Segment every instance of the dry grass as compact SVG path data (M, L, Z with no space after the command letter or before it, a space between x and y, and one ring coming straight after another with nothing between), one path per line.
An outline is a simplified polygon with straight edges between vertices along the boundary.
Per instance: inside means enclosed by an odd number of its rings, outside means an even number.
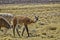
M15 15L26 15L32 19L34 18L34 14L39 16L39 21L37 23L33 24L32 24L28 26L30 34L31 34L31 37L27 38L25 37L27 36L26 31L23 37L21 38L18 37L16 33L16 38L13 37L12 30L7 30L9 31L8 34L9 35L1 36L0 36L0 40L60 40L60 4L38 4L34 5L36 4L23 5L17 4L19 5L0 5L0 13L13 13ZM3 33L0 32L1 34L0 35ZM18 29L21 30L23 29ZM32 14L33 14L33 15L32 16Z

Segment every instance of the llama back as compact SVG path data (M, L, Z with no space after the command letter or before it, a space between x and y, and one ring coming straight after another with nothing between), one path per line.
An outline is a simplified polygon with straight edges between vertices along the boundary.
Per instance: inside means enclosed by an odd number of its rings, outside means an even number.
M0 16L4 17L10 24L12 20L14 16L14 15L10 13L0 13Z
M11 28L11 25L10 24L4 17L0 16L0 27L6 27L7 29Z

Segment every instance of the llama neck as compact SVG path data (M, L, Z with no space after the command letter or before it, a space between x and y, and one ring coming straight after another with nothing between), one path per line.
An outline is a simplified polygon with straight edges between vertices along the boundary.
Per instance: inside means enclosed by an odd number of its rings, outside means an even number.
M34 23L35 23L39 20L35 19L31 22Z
M35 19L34 22L35 23L38 21Z

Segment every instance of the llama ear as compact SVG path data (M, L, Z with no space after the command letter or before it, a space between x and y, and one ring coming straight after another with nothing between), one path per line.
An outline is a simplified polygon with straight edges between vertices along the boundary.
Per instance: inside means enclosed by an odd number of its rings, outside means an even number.
M34 16L38 18L40 17L38 16Z
M35 19L38 20L39 16L35 16Z

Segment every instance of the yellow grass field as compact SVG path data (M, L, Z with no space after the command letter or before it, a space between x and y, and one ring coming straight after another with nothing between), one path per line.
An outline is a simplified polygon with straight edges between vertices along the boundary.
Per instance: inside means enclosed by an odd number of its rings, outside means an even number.
M14 4L7 4L5 5L0 5L0 13L12 13L14 15L23 15L27 16L32 19L34 19L35 14L36 15L40 17L39 18L38 22L37 22L33 24L33 23L29 25L28 26L31 37L28 37L27 39L27 34L25 30L24 35L24 36L19 37L16 33L16 37L14 39L13 34L12 28L11 30L9 29L7 33L7 35L3 35L3 32L0 31L0 40L60 40L60 4L30 4L26 5L22 4L15 5L17 4L12 5ZM21 35L22 28L20 29L19 30L19 31ZM21 26L23 27L23 25Z

